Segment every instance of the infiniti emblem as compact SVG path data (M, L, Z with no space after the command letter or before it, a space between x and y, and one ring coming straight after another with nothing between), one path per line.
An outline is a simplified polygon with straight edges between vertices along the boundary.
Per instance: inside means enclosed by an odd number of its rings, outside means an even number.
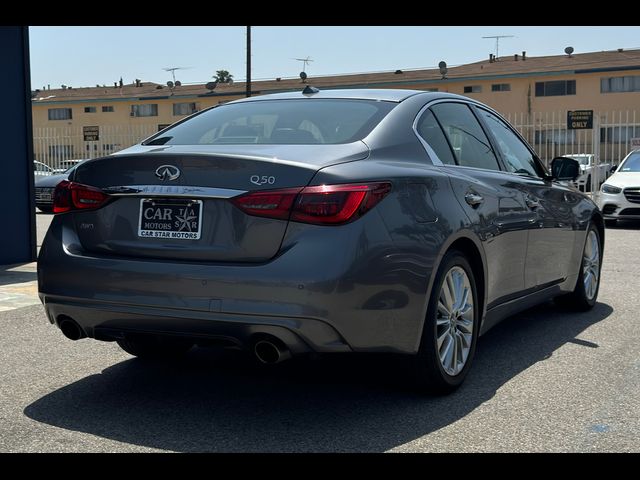
M179 169L175 166L171 165L162 165L156 169L155 174L158 178L164 181L167 180L174 180L178 178L181 173Z

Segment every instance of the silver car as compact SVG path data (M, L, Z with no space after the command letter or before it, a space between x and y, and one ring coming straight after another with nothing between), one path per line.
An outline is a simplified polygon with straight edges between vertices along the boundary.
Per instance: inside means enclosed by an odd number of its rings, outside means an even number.
M195 345L215 343L248 351L266 364L313 352L390 352L409 357L417 385L434 393L450 392L460 385L471 367L478 337L504 318L552 297L581 310L593 307L598 293L604 236L603 217L591 199L555 180L573 181L580 172L576 160L564 158L554 161L554 179L522 137L495 111L464 96L406 90L319 90L307 87L304 92L252 97L205 110L118 154L81 163L54 191L54 218L41 249L38 265L39 293L49 319L70 339L90 338L116 342L134 356L153 358L182 355Z

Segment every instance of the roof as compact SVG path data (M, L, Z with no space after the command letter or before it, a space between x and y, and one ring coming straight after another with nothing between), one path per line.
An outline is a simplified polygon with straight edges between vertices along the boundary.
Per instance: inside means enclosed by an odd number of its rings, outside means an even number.
M640 49L620 50L537 57L526 57L525 61L520 53L517 60L512 56L504 56L493 62L488 59L470 64L449 67L446 76L448 82L529 76L551 74L576 74L613 71L640 70ZM151 82L143 82L141 87L131 83L120 88L112 86L46 90L37 92L33 100L34 104L41 103L131 100L150 100L166 98L223 97L242 95L246 89L244 81L231 84L218 84L213 92L206 89L204 84L190 85L182 85L171 90L167 87ZM429 83L443 83L443 78L438 68L402 71L365 73L315 77L311 75L307 80L307 84L320 88L371 88L398 87ZM252 93L258 94L299 91L306 85L298 78L288 78L279 80L252 81Z

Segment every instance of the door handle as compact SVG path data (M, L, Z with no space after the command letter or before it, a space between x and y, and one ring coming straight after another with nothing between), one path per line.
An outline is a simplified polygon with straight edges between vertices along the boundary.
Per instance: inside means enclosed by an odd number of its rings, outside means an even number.
M471 192L467 192L469 193L465 194L465 199L466 203L475 208L481 204L483 203L484 199L481 195Z
M525 202L528 207L532 210L536 209L540 206L540 202L536 199L530 196L526 196L525 198Z

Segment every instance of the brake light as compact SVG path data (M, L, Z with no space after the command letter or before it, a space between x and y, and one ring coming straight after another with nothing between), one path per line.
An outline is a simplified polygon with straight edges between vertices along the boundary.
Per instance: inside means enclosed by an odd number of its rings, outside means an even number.
M54 192L54 202L53 209L54 213L62 213L74 210L81 210L101 208L111 197L97 188L64 180L57 185Z
M325 225L335 225L347 223L356 219L363 215L383 199L391 189L391 184L387 182L374 183L327 185L299 188L252 192L233 199L234 204L247 213L251 215L280 219L287 219L298 222Z

